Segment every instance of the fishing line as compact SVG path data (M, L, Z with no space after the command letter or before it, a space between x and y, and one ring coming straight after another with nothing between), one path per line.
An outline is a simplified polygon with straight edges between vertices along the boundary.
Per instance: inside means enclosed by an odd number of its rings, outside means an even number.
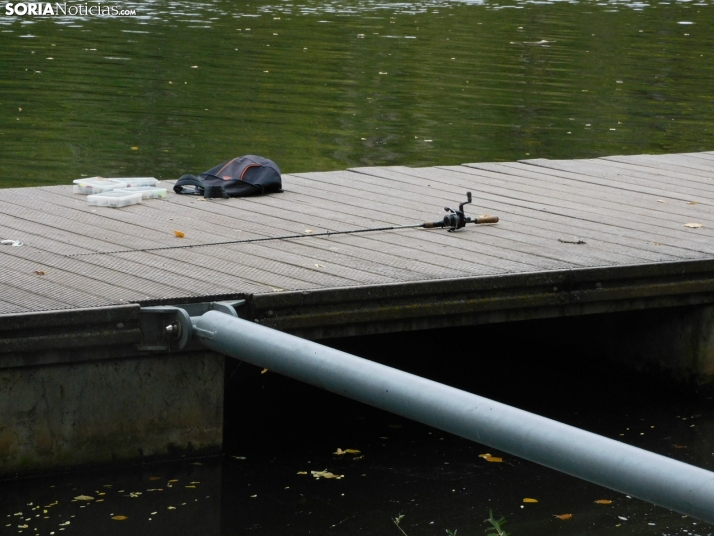
M269 237L221 241L205 243L132 249L98 252L82 253L63 255L67 257L74 257L98 255L107 255L123 253L160 251L201 247L264 242L311 237L324 237L371 232L399 230L417 228L441 228L446 227L451 232L461 229L468 223L480 224L489 223L497 223L500 219L496 216L484 216L473 218L465 216L463 209L463 205L471 203L472 199L471 192L467 192L467 201L459 205L459 210L455 210L448 207L443 208L448 213L442 220L408 225L380 227L339 231L329 231L314 233L295 234Z

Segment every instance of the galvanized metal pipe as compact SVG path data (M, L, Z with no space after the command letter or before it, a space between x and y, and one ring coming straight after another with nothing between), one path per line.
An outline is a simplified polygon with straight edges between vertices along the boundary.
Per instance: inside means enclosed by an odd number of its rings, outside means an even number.
M192 318L195 335L207 348L347 397L417 421L571 475L714 524L714 473L457 389L215 311Z

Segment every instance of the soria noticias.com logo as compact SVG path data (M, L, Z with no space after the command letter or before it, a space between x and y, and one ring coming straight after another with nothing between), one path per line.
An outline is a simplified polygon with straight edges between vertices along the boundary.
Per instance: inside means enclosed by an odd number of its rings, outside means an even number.
M106 16L110 17L119 16L136 16L136 9L123 9L119 7L111 5L95 4L81 4L30 2L22 2L18 3L5 3L4 12L5 16Z

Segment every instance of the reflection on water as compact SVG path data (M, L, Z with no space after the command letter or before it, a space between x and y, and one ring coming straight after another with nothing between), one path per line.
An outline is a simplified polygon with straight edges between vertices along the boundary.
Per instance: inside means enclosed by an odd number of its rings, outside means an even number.
M445 1L390 2L365 0L216 2L159 1L121 4L124 9L137 9L137 17L0 17L0 185L63 183L83 175L151 175L172 179L186 172L200 172L232 156L254 152L276 160L285 172L338 169L361 165L430 165L536 157L569 158L609 154L709 150L713 148L709 88L714 85L712 8L709 2L635 2Z

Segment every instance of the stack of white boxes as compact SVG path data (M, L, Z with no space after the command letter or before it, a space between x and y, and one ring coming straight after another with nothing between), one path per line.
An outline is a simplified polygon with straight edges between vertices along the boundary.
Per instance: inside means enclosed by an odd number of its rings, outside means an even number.
M91 177L91 178L73 180L73 193L87 195L88 205L113 207L117 208L140 203L145 199L164 198L167 194L167 189L158 187L158 180L152 177L116 178Z

